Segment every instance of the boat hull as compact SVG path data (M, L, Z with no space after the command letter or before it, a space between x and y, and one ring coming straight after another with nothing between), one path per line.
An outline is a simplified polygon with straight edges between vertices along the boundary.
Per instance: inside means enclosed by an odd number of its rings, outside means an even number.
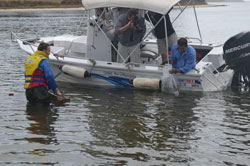
M56 82L61 82L84 85L121 87L130 88L136 88L133 84L134 79L139 79L145 81L140 83L139 89L150 89L157 90L155 86L151 87L147 85L153 85L147 81L158 79L160 83L164 85L164 81L166 77L173 76L174 82L179 92L186 91L194 91L203 92L220 91L225 90L231 84L234 73L230 68L224 71L219 71L216 69L225 64L221 51L222 47L211 48L211 49L203 59L198 62L195 68L185 74L180 73L172 75L168 72L172 65L168 65L163 66L156 63L142 63L138 64L134 63L120 63L93 59L87 54L82 52L71 54L75 56L61 56L59 54L50 55L50 59L53 72L56 77ZM67 65L81 69L81 71L87 71L89 76L80 78L74 75L71 75L61 70L64 65ZM24 44L22 40L17 40L21 48L29 54L33 54L37 44L31 45ZM210 49L210 46L198 45L192 45L199 49ZM159 91L165 91L162 85L157 86ZM47 41L53 43L54 38L48 38ZM51 49L55 49L61 50L52 45ZM71 51L76 52L77 48Z
M135 88L132 83L134 79L138 78L153 79L157 79L163 81L165 77L169 76L168 70L170 67L170 65L162 66L157 66L142 64L127 64L98 62L94 65L88 60L73 60L73 62L68 59L64 60L64 62L61 61L59 66L57 60L52 61L52 69L55 75L60 74L56 79L59 82L84 85L115 87ZM214 91L221 91L226 89L231 84L232 78L234 73L233 70L229 70L215 74L210 71L208 66L207 69L199 70L200 69L193 70L186 74L173 74L174 80L180 92L185 91L207 92ZM67 65L65 64L82 68L89 72L91 76L84 78L80 78L64 73L59 69L61 65ZM131 86L128 86L114 82L114 78L125 79L129 82ZM92 75L98 75L98 78ZM152 87L152 91L156 89ZM158 90L162 90L160 87ZM147 87L146 89L151 89Z

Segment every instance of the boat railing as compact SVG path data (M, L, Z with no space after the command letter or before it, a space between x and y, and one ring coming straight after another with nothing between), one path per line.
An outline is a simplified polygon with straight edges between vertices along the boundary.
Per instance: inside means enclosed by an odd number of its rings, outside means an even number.
M28 45L31 49L33 52L34 54L35 52L35 51L32 46L36 47L36 45L32 43L34 43L34 42L39 40L40 38L25 39L21 39L17 34L11 31L11 41L16 42L17 40L21 41L24 45Z
M107 35L103 30L99 24L101 19L102 19L102 17L104 14L105 10L103 10L101 14L98 17L97 15L97 19L91 19L95 22L94 23L103 34L105 37L110 43L113 49L117 52L118 56L122 59L123 63L126 63L131 56L135 52L136 48L137 50L146 38L147 38L154 28L154 27L152 28L151 26L151 30L145 35L144 36L141 42L135 47L127 58L124 58L118 50L114 45ZM161 18L158 23L163 19L164 18ZM90 14L88 15L90 16ZM88 18L90 19L90 17Z
M124 62L125 60L121 54L118 50L114 45L107 35L103 30L99 24L100 22L100 20L104 13L104 9L100 16L98 16L97 20L95 19L91 19L95 22L94 23L103 34L105 38L109 41L112 47L117 53Z
M41 39L37 37L38 38L23 39L20 38L16 33L12 32L11 33L11 41L14 42L18 42L18 40L24 44L22 45L28 45L32 51L33 55L35 52L35 51L33 47L37 47L38 46L33 43L38 43L43 42L39 40ZM54 57L55 56L59 63L60 63L57 55L55 51L53 52L51 49L51 53Z
M210 63L211 68L209 67L207 67L207 68L209 72L209 73L213 75L215 70L215 73L216 71L217 77L213 77L216 78L218 82L223 86L221 87L225 87L226 85L226 79L222 76L224 75L220 74L220 72L216 69L212 63ZM211 83L213 84L211 85L214 85L217 89L218 90L222 88L220 87L219 87L211 80L205 75L204 75L207 80ZM217 78L219 77L222 79Z
M222 84L226 83L226 81L225 77L221 74L220 73L214 66L212 63L212 69L213 67L214 72L213 70L212 72L210 68L209 71L213 73L215 72L214 71L222 78L222 79L224 82L224 83L220 81ZM218 80L219 80L219 79L218 78Z
M185 37L190 40L189 41L193 40L197 40L201 43L202 43L202 39L201 32L199 26L197 15L195 7L195 3L194 0L189 0L185 6L184 9L180 4L179 2L178 5L181 10L181 11L177 17L176 17L172 23L173 24L176 19L180 16L190 3L192 2L192 5L194 10L196 21L197 26L199 33L200 38L189 37ZM127 61L134 52L150 34L150 32L151 34L153 30L163 19L165 24L166 24L166 19L163 14L162 16L154 26L152 23L152 21L151 21L149 16L148 13L146 13L148 17L151 24L151 28L146 34L145 36L144 34L143 40L141 42L131 53L124 61L125 62ZM167 36L167 26L165 26L165 34L166 32L165 36ZM168 41L166 41L166 48L168 48Z
M149 29L148 33L147 31L143 38L141 42L135 47L137 48L134 48L134 49L127 58L123 61L124 63L129 59L132 54L133 56L134 51L139 47L140 47L140 46L144 41L144 40L148 38L148 37L152 32L155 27L164 19L164 21L166 21L164 15L158 20L158 21L155 25L151 25L151 29ZM168 49L168 42L166 42L167 47ZM152 23L150 20L151 24L152 24Z
M198 40L200 44L201 42L202 44L202 37L200 29L197 15L195 7L195 3L194 0L189 0L185 5L184 9L180 4L179 2L178 5L181 11L178 15L174 20L172 23L173 24L176 19L181 15L188 6L189 5L192 3L193 8L195 16L197 26L199 34L199 36L200 38L189 37L185 37L191 42L191 40ZM151 25L151 29L145 34L147 35L144 35L143 39L139 45L135 48L134 49L131 53L123 62L125 63L130 57L134 52L142 43L150 34L150 32L151 34L153 30L163 19L166 25L166 19L163 14L162 16L156 24L157 25L152 25L152 22L149 18ZM165 31L167 37L167 28L165 25ZM166 41L166 48L168 48L168 41ZM148 17L150 18L149 15ZM148 13L147 14L148 16Z
M194 41L199 41L197 42L202 43L202 40L200 38L190 37L185 37L188 41L188 43L192 43Z
M195 5L195 0L188 0L186 4L185 5L181 5L180 2L177 4L177 7L180 11L178 15L176 16L172 22L172 24L174 23L185 10L188 6L192 6L194 11L195 18L197 27L199 34L199 38L200 36L199 40L201 44L202 42L202 37L200 28L198 19L196 10Z

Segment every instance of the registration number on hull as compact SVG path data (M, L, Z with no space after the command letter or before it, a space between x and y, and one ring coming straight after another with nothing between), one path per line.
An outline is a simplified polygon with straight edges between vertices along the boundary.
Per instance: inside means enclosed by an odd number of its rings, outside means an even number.
M198 80L184 79L178 79L178 83L182 86L187 87L200 87L201 86L201 82Z

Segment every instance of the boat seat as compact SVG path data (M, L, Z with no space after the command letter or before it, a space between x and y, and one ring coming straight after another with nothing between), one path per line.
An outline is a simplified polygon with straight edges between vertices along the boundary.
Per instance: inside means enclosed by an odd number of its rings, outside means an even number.
M142 45L141 50L141 58L146 58L149 60L147 61L154 60L159 56L158 54L158 50L157 45L153 44L144 44L146 45Z

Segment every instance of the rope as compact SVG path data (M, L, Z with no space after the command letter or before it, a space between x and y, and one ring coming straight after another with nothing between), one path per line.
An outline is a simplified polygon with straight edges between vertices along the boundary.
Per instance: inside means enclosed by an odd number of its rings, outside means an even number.
M61 72L58 72L54 78L55 78L55 79L63 73L63 71L59 71Z

